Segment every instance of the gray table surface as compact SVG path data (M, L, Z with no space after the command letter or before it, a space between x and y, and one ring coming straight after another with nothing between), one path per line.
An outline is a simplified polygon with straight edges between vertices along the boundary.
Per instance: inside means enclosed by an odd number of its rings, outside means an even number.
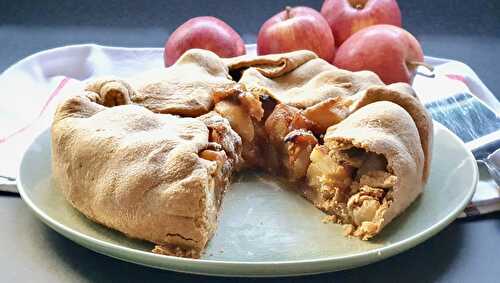
M0 71L31 53L45 49L63 45L93 42L106 45L125 46L162 46L169 33L178 25L194 15L214 15L222 18L233 25L243 36L247 42L255 42L256 32L263 21L287 4L294 5L303 4L319 8L322 1L237 1L172 1L63 1L0 1ZM0 194L0 282L115 282L222 281L253 281L258 279L233 279L197 276L152 269L120 261L92 252L64 238L40 222L18 197ZM352 270L313 276L297 277L289 279L259 279L262 281L281 281L320 282L327 281L366 282L498 282L500 278L500 212L481 217L456 221L440 233L426 242L406 252L378 263ZM406 28L418 37L427 55L457 59L471 66L498 98L500 93L498 49L500 51L500 1L491 0L467 1L419 1L405 0L400 2ZM8 103L9 97L0 91L3 103Z

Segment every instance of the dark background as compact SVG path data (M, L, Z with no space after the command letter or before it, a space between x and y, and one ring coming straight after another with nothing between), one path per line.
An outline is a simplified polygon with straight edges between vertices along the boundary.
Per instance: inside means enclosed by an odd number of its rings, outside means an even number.
M306 5L319 9L322 1L295 1L291 0L253 1L70 1L14 1L0 0L0 71L30 54L45 49L69 44L94 43L106 45L136 47L162 47L169 34L179 25L191 17L203 15L211 15L221 18L240 32L247 43L255 42L257 32L262 23L287 5ZM0 239L5 239L0 244L0 281L24 282L28 281L51 282L57 281L106 282L111 281L124 282L213 281L217 278L188 275L152 269L124 262L100 255L81 247L57 234L40 222L18 197L0 196ZM315 276L292 278L293 282L327 282L332 281L367 282L500 282L500 212L486 216L465 220L458 220L430 240L408 251L384 261L357 269ZM427 55L460 60L471 66L498 97L500 93L500 1L494 0L458 1L434 0L400 0L399 4L402 11L404 27L419 39ZM241 279L237 281L250 282L254 279ZM2 103L8 100L7 96L2 96ZM273 280L268 281L289 281L289 279ZM0 90L0 95L7 95ZM234 281L226 278L226 282Z
M87 43L97 43L105 45L137 47L162 47L168 36L175 28L193 16L212 15L221 18L240 32L247 43L254 43L260 26L263 22L286 6L307 5L319 10L323 1L319 0L304 1L290 0L281 0L265 1L261 0L243 1L220 0L212 1L173 0L169 1L29 1L25 0L15 1L0 0L0 70L3 70L20 59L36 51L68 44ZM399 4L402 12L404 27L419 39L427 55L454 59L462 61L471 66L489 87L499 98L500 90L499 76L500 72L500 60L498 55L500 48L500 1L490 0L461 1L457 0L400 0Z

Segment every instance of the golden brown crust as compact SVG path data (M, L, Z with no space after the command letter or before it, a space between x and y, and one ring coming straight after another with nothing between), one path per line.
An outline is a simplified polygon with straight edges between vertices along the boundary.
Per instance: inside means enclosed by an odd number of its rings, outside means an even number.
M131 97L132 102L145 107L156 113L165 113L183 116L195 117L207 113L212 109L214 104L213 95L218 89L235 84L230 77L226 66L218 56L211 52L206 50L192 49L185 53L179 59L174 65L168 68L162 68L149 71L128 80L129 84L136 90Z
M349 97L373 85L384 85L374 73L368 71L352 72L336 68L320 58L310 60L290 71L278 77L268 77L264 75L255 68L248 68L243 74L239 82L245 85L249 88L264 89L271 96L280 102L301 109L313 106L330 98L341 97Z
M355 111L371 103L379 101L389 101L397 104L404 108L411 116L418 130L422 149L425 157L424 172L422 176L422 180L424 184L426 183L430 172L430 165L432 158L433 121L430 115L418 99L413 89L408 84L402 83L398 83L387 86L378 86L372 87L361 93L352 107L352 111Z
M223 59L225 63L232 72L245 70L246 68L252 67L264 76L271 78L278 77L295 69L311 59L318 58L316 54L310 51L304 50L280 54L273 54L261 56L244 55L239 57L229 58L225 58Z
M133 237L156 243L155 253L197 258L214 232L220 203L232 173L242 168L261 168L275 174L284 175L293 183L305 183L309 171L328 171L337 179L315 191L305 188L304 193L318 208L336 213L335 219L343 223L353 223L348 229L352 235L365 239L372 237L411 203L422 190L429 174L432 142L432 120L407 84L384 85L377 75L369 71L351 72L336 68L309 51L303 51L254 57L250 56L222 59L209 51L189 50L172 67L152 70L129 79L105 78L94 80L79 94L63 102L57 110L52 127L53 172L56 182L69 202L89 218ZM376 157L370 165L352 158L347 163L326 169L310 162L321 152L330 153L340 148L356 148L383 155L390 172L382 171ZM310 184L321 183L314 177ZM326 164L335 160L326 158Z
M147 240L160 245L179 245L201 250L214 233L219 203L215 186L218 169L217 162L204 159L199 156L200 151L210 147L209 130L203 121L192 118L185 118L164 114L156 114L142 107L134 105L125 105L109 108L99 105L94 101L106 101L107 92L103 95L88 92L67 100L57 110L52 129L53 175L58 186L69 202L90 219L120 231L131 237ZM219 185L224 190L229 181L222 176ZM237 155L237 148L231 155ZM229 169L227 175L232 174Z
M324 138L326 146L331 150L335 150L342 146L352 146L384 156L387 161L387 170L397 178L396 184L391 190L392 203L386 207L375 222L375 226L366 224L364 228L360 226L358 232L354 231L359 236L366 239L376 234L394 218L405 210L423 190L424 184L424 168L425 158L421 144L418 130L412 118L405 109L394 103L385 101L379 101L364 106L340 123L329 128Z

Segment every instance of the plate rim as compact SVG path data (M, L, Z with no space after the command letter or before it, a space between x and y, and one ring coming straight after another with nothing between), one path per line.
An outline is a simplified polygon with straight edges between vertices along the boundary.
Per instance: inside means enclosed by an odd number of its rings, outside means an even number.
M27 157L36 141L46 134L50 135L50 126L33 138L23 152L21 162L17 172L18 179L17 186L22 199L41 221L66 238L95 252L128 262L150 267L186 273L219 276L241 276L262 277L285 276L296 276L336 271L358 267L379 261L410 249L432 237L441 231L457 218L471 200L479 180L477 163L473 162L472 171L472 185L468 190L466 197L444 217L426 229L407 238L381 247L348 255L338 256L329 256L309 259L274 261L254 261L248 262L227 260L193 259L164 255L160 255L100 240L75 230L59 222L48 215L34 203L23 186L24 181L23 172ZM444 130L453 139L457 142L467 155L467 160L475 160L471 152L467 149L465 144L451 131L436 121L434 121L434 129ZM343 261L354 263L338 267L334 265L325 267L321 266L318 270L306 271L312 269L303 266L307 265L336 263ZM165 260L166 264L157 265L156 260ZM258 269L270 266L274 267L269 271ZM239 270L231 269L238 266ZM277 268L287 268L282 270Z

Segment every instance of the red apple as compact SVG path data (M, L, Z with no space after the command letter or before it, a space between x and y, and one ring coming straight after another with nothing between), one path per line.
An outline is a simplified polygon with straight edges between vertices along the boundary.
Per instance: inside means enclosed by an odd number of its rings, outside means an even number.
M336 45L339 46L353 34L359 30L370 25L383 24L389 24L401 27L401 13L396 0L325 0L320 11L329 24L331 28L336 41Z
M354 34L339 47L334 61L334 65L340 68L352 71L369 70L377 73L382 80L387 84L398 82L402 82L411 83L413 77L416 69L424 61L422 48L416 38L404 29L391 25L375 25L363 29Z
M165 66L170 66L186 51L190 49L197 48L209 50L215 53L221 57L233 57L245 54L245 46L243 40L236 31L223 21L217 18L209 16L203 16L190 19L175 30L165 44L164 55Z
M308 7L296 7L292 8L288 7L285 10L275 15L266 21L262 26L259 32L257 42L257 51L259 55L287 52L306 49L314 52L320 57L330 62L332 61L335 55L335 41L327 22L320 13L313 9Z

